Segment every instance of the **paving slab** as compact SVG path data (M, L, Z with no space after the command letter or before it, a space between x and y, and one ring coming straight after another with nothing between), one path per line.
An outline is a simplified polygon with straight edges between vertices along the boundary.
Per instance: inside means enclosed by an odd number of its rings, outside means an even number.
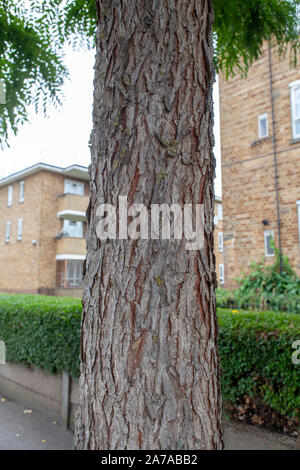
M297 444L296 438L293 438L280 433L274 432L255 426L232 421L227 421L223 423L224 435L224 444L225 450L292 450L296 448Z
M29 410L23 405L10 400L4 397L0 397L0 450L72 450L73 446L73 432L64 426L47 415L35 410Z
M21 404L0 396L0 450L73 450L73 432L52 418L48 415L35 410L29 410ZM224 431L224 436L225 450L290 450L296 448L296 439L292 438L254 426L235 422L224 421L223 427Z

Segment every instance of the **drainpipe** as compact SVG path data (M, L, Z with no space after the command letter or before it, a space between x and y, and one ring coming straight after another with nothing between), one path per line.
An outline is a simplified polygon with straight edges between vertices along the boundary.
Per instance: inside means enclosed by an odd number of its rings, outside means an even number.
M279 204L279 183L278 185L279 180L277 164L277 143L276 136L275 119L274 100L273 83L272 64L272 60L271 45L269 40L268 43L268 47L269 67L270 87L271 103L272 125L272 130L273 152L274 171L275 177L275 186L276 202L277 224L278 238L279 252L280 270L280 274L282 271L282 254L281 231L280 211Z

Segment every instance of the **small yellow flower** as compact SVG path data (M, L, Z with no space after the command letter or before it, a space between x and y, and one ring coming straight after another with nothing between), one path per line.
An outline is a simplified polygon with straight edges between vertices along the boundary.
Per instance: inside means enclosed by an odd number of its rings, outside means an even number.
M237 310L232 310L232 313L239 313L239 311Z
M1 402L5 402L7 400L5 398L1 398Z
M42 443L46 443L46 440L42 439L44 440L41 440Z

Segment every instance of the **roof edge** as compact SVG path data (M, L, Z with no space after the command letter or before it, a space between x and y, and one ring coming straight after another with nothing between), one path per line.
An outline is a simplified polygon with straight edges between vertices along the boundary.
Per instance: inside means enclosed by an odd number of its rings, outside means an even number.
M40 162L26 168L11 174L1 179L0 180L0 188L10 183L12 183L21 179L27 177L40 171L48 171L54 173L70 176L75 173L77 177L88 180L89 179L88 168L84 166L75 164L69 166L65 168L60 167L53 165Z

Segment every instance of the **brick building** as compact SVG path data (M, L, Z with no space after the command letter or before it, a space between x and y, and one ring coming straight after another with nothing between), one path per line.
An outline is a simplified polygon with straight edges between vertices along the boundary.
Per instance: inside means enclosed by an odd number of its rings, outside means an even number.
M223 246L223 220L222 199L216 195L215 200L215 204L214 227L214 249L216 260L216 271L218 282L218 286L221 287L223 286L225 281L224 274Z
M0 180L0 269L2 274L0 278L0 292L17 293L39 293L53 295L66 295L81 296L82 274L82 267L86 252L85 236L86 226L85 214L89 198L89 183L88 168L76 165L64 168L39 163ZM216 270L219 283L222 284L224 276L223 260L222 217L222 202L220 198L216 198L215 209L215 242Z
M291 64L289 56L280 60L274 50L265 43L263 56L250 68L247 78L242 80L239 76L227 80L220 78L220 117L222 172L222 179L225 287L237 286L235 279L243 272L247 272L252 261L259 262L264 255L266 264L274 262L274 251L272 241L288 257L295 271L300 275L300 87L300 63L294 68Z
M40 293L54 295L79 295L82 281L82 267L86 249L84 236L86 227L85 214L89 197L89 178L87 168L77 165L70 166L66 169L44 164L37 164L0 180L0 267L1 271L0 282L0 291L5 292Z

